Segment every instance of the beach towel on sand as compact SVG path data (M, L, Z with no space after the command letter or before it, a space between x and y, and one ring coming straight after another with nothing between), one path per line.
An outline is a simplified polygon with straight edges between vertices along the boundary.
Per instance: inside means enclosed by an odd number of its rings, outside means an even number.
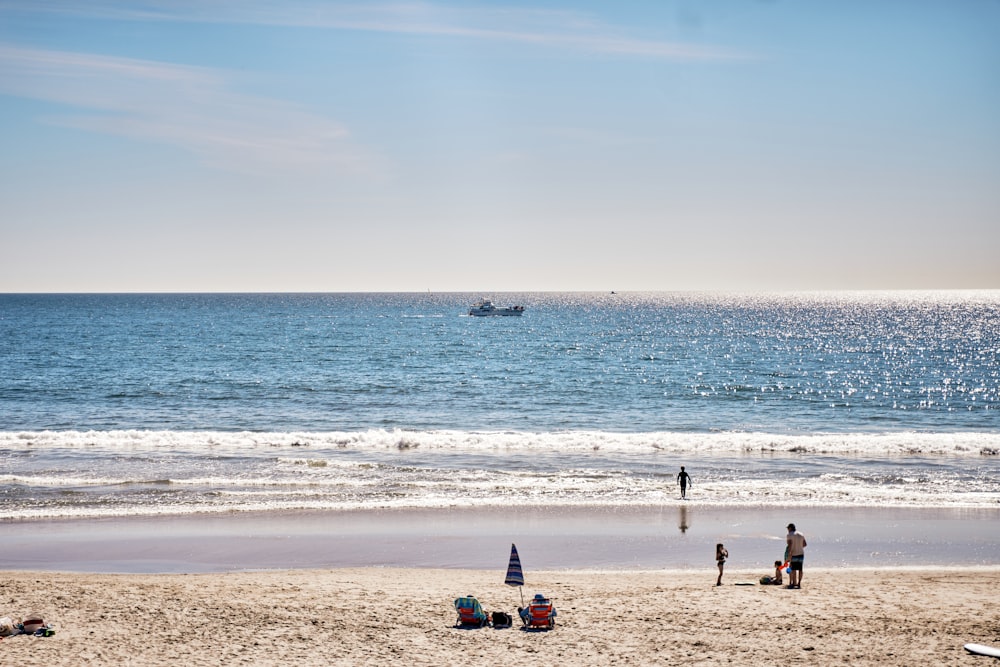
M458 614L457 625L469 627L482 627L488 624L488 616L483 610L479 601L475 596L469 595L455 600L454 605Z

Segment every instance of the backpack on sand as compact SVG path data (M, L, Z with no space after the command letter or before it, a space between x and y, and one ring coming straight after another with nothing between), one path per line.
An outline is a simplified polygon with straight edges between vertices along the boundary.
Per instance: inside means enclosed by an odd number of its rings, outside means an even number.
M510 614L500 611L492 611L492 625L495 627L510 627L512 624L512 618Z

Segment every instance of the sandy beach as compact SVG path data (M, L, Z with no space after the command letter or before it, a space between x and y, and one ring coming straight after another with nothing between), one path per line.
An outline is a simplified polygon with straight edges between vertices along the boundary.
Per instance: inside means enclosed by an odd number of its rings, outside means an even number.
M1000 586L1000 568L875 569L807 569L801 591L755 584L762 571L727 571L722 587L714 587L715 571L551 571L530 573L524 596L542 592L554 598L559 612L557 628L548 632L526 632L519 628L456 630L453 598L476 593L486 610L516 610L522 590L502 584L503 571L406 568L352 568L193 574L94 574L11 571L0 573L0 616L40 612L57 630L53 637L13 636L0 641L0 662L13 665L374 665L400 660L409 665L520 664L533 660L565 665L733 664L738 665L961 665L992 664L992 659L968 655L962 645L969 642L1000 646L1000 608L994 603Z

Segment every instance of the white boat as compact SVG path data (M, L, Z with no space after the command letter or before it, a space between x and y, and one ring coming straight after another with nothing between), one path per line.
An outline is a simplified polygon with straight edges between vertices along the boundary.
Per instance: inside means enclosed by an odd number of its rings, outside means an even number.
M489 316L520 316L525 310L524 306L509 306L499 307L495 306L491 300L486 299L482 299L471 306L468 312L469 315L478 317Z

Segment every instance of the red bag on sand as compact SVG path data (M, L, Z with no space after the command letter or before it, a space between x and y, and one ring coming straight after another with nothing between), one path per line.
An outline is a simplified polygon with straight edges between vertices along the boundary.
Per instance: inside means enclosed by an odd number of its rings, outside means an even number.
M24 632L31 634L45 627L45 623L40 614L32 612L23 620L22 624Z

